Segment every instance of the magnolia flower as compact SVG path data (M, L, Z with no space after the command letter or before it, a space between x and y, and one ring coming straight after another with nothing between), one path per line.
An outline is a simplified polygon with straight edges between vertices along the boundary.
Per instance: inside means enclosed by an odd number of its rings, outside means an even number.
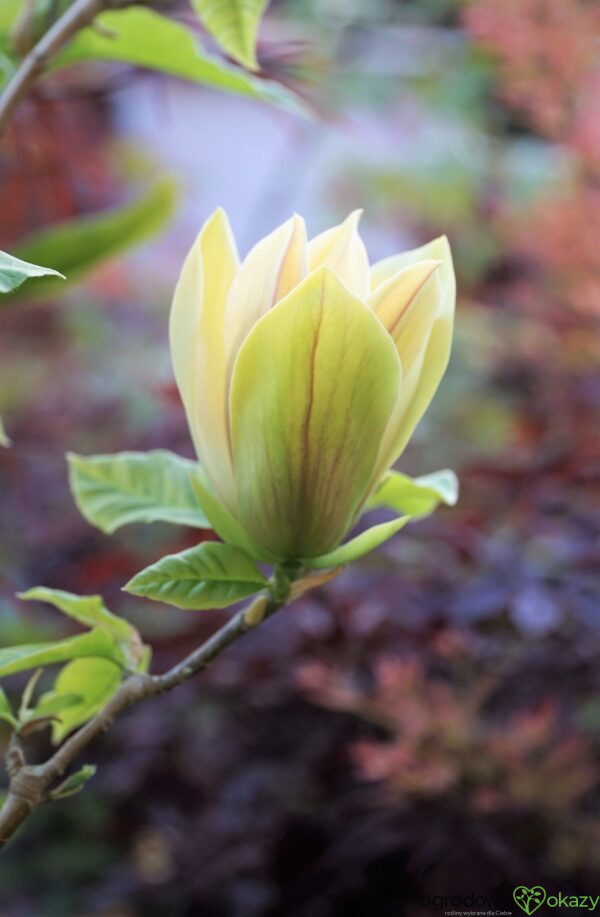
M448 240L443 236L420 248L388 258L371 266L357 229L360 211L307 242L304 220L296 215L257 243L241 263L225 212L219 208L203 226L185 261L174 295L170 324L171 349L175 374L198 457L215 495L255 545L279 559L316 557L336 547L355 523L369 496L401 453L435 393L449 360L455 298L455 282Z

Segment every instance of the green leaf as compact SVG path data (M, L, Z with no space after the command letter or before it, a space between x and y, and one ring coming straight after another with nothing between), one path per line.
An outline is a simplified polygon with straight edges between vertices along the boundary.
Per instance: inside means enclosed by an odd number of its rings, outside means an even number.
M81 276L101 262L146 239L162 228L173 212L176 196L176 188L172 180L167 178L157 182L149 192L132 203L101 213L62 222L36 232L21 243L18 249L18 255L32 261L46 260L68 275L67 285L77 281ZM36 280L29 285L27 294L41 297L54 295L57 291L53 280Z
M54 269L46 268L14 256L0 250L0 293L8 293L16 289L29 278L37 278L50 275L64 279L63 274Z
M122 652L108 633L99 627L88 633L53 642L5 647L0 649L0 677L43 666L66 661L80 657L99 657L111 660L118 666L122 666L125 660Z
M119 647L126 665L128 669L138 671L144 655L145 648L141 643L137 630L127 621L115 615L106 608L100 595L82 596L41 586L33 588L17 595L20 599L46 602L87 627L103 629Z
M411 517L407 515L387 522L376 525L368 529L346 543L331 551L318 557L305 558L303 562L305 566L316 569L322 569L349 564L378 547L390 538L410 521Z
M41 586L17 594L19 598L26 601L34 601L47 602L70 617L91 628L96 627L101 627L118 639L128 638L132 629L129 623L110 612L105 606L100 595L81 596L64 591Z
M53 692L48 692L41 696L34 708L28 712L28 718L46 717L55 716L61 713L67 709L73 707L81 702L82 698L80 694L72 693L57 693ZM119 672L112 663L106 663L114 671Z
M194 610L226 607L260 590L267 584L267 580L248 555L234 545L214 542L205 542L179 554L169 555L139 573L124 587L127 592L171 604L180 608Z
M233 58L249 69L254 70L258 68L256 57L256 42L259 23L269 0L191 0L191 4L198 14L204 25L224 50Z
M11 441L7 434L1 417L0 419L0 446L7 448L11 446Z
M199 45L196 34L185 26L149 9L138 6L132 6L122 10L104 12L95 18L95 27L82 30L55 61L55 66L62 67L83 61L98 60L117 61L161 71L170 75L225 91L255 98L298 112L302 111L302 105L292 93L275 83L264 81L231 67L204 53Z
M61 711L60 722L53 723L52 732L53 741L58 744L72 731L89 720L109 701L120 685L122 674L120 670L107 660L98 658L77 659L62 668L55 681L52 696L77 694L81 701Z
M447 469L412 479L407 475L394 471L388 472L377 489L368 502L366 511L379 507L386 507L398 513L410 515L414 519L422 518L433 512L440 502L453 507L457 502L459 485L457 477L453 471Z
M5 721L14 729L18 728L18 722L12 711L9 702L3 689L0 687L0 719Z
M0 32L9 31L17 18L21 10L23 0L2 0L0 7Z
M111 455L82 456L68 453L70 487L79 510L89 522L109 534L124 525L136 522L150 523L160 521L201 528L210 528L210 524L200 506L192 485L192 474L197 464L165 450L157 450L146 453L124 452Z
M192 485L198 500L213 530L226 542L240 548L244 552L260 562L270 563L278 558L266 549L255 546L241 525L215 495L202 467L197 465L192 475Z

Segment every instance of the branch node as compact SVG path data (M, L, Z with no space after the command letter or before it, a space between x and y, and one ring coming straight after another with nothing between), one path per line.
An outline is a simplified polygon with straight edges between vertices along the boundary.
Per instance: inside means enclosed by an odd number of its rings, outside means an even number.
M269 604L268 597L263 595L256 598L250 605L244 614L243 621L245 628L253 628L259 625L265 619Z

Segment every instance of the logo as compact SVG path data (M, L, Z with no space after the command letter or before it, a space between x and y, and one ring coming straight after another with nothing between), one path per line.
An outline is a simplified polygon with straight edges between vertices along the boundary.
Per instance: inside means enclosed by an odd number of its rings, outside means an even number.
M543 904L546 899L546 890L540 886L530 888L523 886L519 886L513 891L513 896L516 903L524 910L526 914L531 915Z
M580 908L595 911L600 901L600 896L579 896L561 892L557 895L546 896L546 890L539 885L531 888L524 886L518 886L513 893L514 900L527 915L532 915L545 902L547 907Z

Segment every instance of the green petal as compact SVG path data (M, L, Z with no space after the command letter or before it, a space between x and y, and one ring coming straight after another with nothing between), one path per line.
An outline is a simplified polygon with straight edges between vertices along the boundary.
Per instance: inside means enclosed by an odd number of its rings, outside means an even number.
M206 475L201 466L197 466L191 477L191 482L200 504L213 529L225 542L235 545L259 562L270 563L278 559L276 555L254 544L239 522L219 500L213 491Z
M323 569L345 565L354 561L375 549L388 540L409 522L411 517L407 515L390 521L378 524L368 529L346 543L332 551L315 558L306 558L306 565L314 569Z
M308 277L255 325L243 344L234 368L230 402L231 429L237 494L237 516L252 539L282 557L313 556L330 550L342 540L366 497L379 446L398 393L401 368L393 341L370 309L352 295L331 270L322 267Z

